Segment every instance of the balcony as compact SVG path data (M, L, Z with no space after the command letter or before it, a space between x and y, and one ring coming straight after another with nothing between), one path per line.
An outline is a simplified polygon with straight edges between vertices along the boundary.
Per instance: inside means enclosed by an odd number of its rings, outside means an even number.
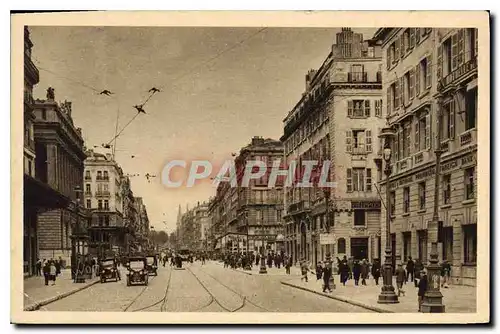
M310 211L310 202L308 201L301 200L301 201L294 203L290 204L288 208L288 213L291 214L297 214L302 212L306 212Z
M398 172L399 172L412 168L412 164L413 160L412 157L408 157L410 158L405 158L397 162L397 168Z
M96 197L108 197L110 196L110 192L108 191L97 191L96 193Z
M100 176L102 177L97 176L96 179L98 181L109 181L109 176Z
M349 72L348 75L348 82L360 82L362 83L367 82L367 72Z
M84 179L90 181L92 180L91 176L85 176Z
M367 153L366 149L363 147L353 147L352 150L352 154L355 155L366 155Z
M477 133L476 129L471 129L463 133L459 136L459 139L460 147L463 147L471 144L475 144L477 141Z
M477 70L477 57L476 57L463 64L451 72L442 79L440 81L442 91L443 90L463 79L467 74L472 73Z

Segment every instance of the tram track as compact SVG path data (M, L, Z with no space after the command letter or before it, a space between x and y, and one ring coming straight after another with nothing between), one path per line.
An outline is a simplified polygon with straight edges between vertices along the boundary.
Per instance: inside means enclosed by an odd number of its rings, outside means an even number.
M208 274L205 270L199 269L203 273L234 294L238 296L242 300L241 305L237 307L232 309L225 306L221 303L218 299L207 287L193 271L189 268L188 270L195 278L209 295L211 298L210 302L194 311L198 311L207 307L214 303L214 302L226 311L231 313L239 311L243 308L248 304L263 310L269 312L269 310L263 307L256 304L250 300L244 295L236 291L220 281L212 275Z
M168 292L168 291L170 284L172 274L172 270L170 270L169 278L168 281L164 296L159 300L153 303L143 307L137 308L139 309L129 310L150 287L150 285L144 286L140 293L121 311L126 312L137 312L146 310L159 304L162 303L162 309L165 303ZM150 283L155 280L158 276L154 276L149 280L149 284Z

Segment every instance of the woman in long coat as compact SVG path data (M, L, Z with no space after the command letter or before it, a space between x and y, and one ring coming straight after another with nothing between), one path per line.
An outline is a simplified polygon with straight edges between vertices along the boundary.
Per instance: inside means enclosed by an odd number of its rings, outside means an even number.
M361 266L361 277L362 281L361 284L366 286L366 279L368 278L369 274L369 264L367 260L365 259L363 259Z

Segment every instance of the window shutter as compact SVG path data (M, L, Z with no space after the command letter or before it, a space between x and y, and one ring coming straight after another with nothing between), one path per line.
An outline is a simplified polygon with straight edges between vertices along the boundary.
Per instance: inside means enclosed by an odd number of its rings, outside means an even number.
M426 84L426 88L430 88L432 85L432 62L432 55L429 55L427 58L427 63L425 76ZM438 65L438 72L440 69L442 74L442 69L443 68L439 67L443 65Z
M402 127L399 132L399 157L400 159L404 158L404 133Z
M371 168L367 168L366 171L366 191L371 192L372 190L372 172Z
M353 115L353 101L351 100L349 101L348 102L348 117L352 117Z
M425 125L425 145L427 149L431 149L431 133L430 135L431 128L431 124L430 113L427 113L426 117L425 115L425 120L426 124Z
M347 192L352 192L352 169L348 168L347 171L347 184L346 182L347 188Z
M415 28L410 28L410 48L414 48L415 44Z
M404 109L405 105L405 101L404 98L405 98L404 94L405 90L404 80L404 76L403 76L398 80L400 80L399 91L399 105L403 107Z
M399 97L400 99L400 93L399 80L398 78L395 82L394 87L395 87L394 91L395 97L394 104L394 108L395 110L399 108L400 102Z
M365 100L364 103L364 109L365 117L370 117L370 100Z
M417 152L420 150L419 129L419 117L418 119L416 116L414 125L415 129L415 137L414 144L415 152Z
M465 61L464 53L465 51L465 45L464 41L465 37L464 29L459 29L458 32L458 53L457 60L458 66L462 65Z
M420 79L421 65L420 63L416 65L415 70L415 96L419 96L420 94ZM425 76L424 79L425 81Z
M401 59L404 58L405 52L405 48L406 42L405 37L405 33L403 33L400 38L400 57Z
M458 66L458 35L456 32L452 37L452 70L456 69Z
M453 100L450 104L449 124L450 138L453 139L455 134L455 101Z
M372 152L372 139L371 130L367 130L365 131L366 143L366 151L368 152Z
M352 130L348 130L347 132L346 130L346 151L348 152L352 152Z
M391 47L393 46L389 46L386 51L386 65L387 69L389 69L391 65Z
M375 100L375 116L380 118L381 116L382 118L382 100Z
M410 88L409 86L410 94L410 99L413 99L415 96L415 71L412 67L412 69L410 69L410 76L409 80Z
M419 42L420 44L420 40L421 30L420 28L415 28L415 37L417 45Z
M391 61L396 62L400 56L400 38L396 38L394 45L394 59Z
M393 85L392 87L392 85L387 88L387 103L386 101L387 109L387 116L391 115L391 101L392 97L391 93Z

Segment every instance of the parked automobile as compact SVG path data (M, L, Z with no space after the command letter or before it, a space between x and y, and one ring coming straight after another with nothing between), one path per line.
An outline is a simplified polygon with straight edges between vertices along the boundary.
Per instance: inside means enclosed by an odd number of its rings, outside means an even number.
M148 285L148 277L147 262L146 257L129 257L128 262L127 270L128 268L127 281L127 286L129 286L137 284Z

